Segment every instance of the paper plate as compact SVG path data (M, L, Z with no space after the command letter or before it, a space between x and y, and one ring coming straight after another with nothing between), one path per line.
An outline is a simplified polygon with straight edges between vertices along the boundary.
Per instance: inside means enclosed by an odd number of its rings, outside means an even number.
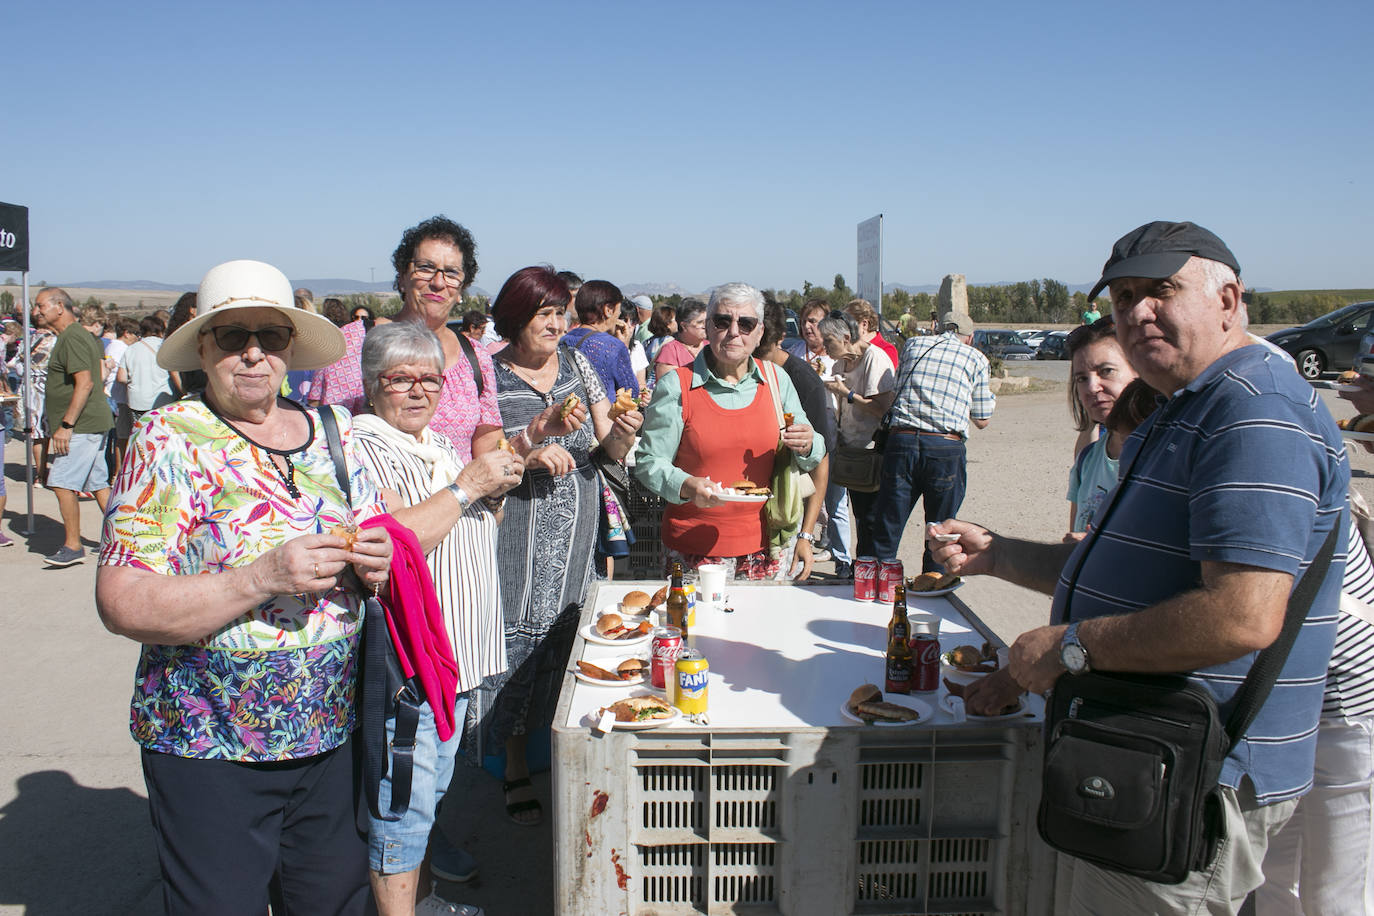
M1007 720L1022 717L1027 711L1026 703L1024 699L1020 699L1015 710L1010 712L997 715L978 715L966 711L966 717L968 721L975 722L990 722Z
M938 597L950 594L959 589L966 583L961 578L959 581L946 588L928 591L914 591L909 588L906 593L907 599L929 597Z
M765 495L752 495L729 492L721 492L717 491L716 496L726 503L765 503L769 497Z
M666 718L650 719L637 722L615 722L612 727L616 730L636 731L657 728L672 724L680 718L680 712L677 708L669 705L671 716ZM594 728L599 720L597 709L590 709L582 722L589 727Z
M920 724L930 719L934 714L932 707L924 701L908 695L896 694L884 694L883 701L902 706L917 712L919 718L905 722L892 722L873 719L872 724L881 727L902 727ZM848 704L847 700L841 704L840 710L843 716L850 720L864 724L869 724L868 722L848 709Z
M1374 433L1357 432L1350 430L1341 430L1342 437L1353 441L1368 442L1374 441Z
M626 647L640 645L651 639L652 633L644 634L638 637L622 639L608 639L598 634L593 623L585 624L578 632L587 642L597 645L607 646Z
M570 667L577 680L590 686L603 687L633 687L642 685L646 682L648 659L638 659L646 664L645 672L632 679L624 680L604 680L589 676L582 672L575 661ZM621 664L631 658L638 658L638 656L626 656L628 657L599 660L583 659L612 672Z

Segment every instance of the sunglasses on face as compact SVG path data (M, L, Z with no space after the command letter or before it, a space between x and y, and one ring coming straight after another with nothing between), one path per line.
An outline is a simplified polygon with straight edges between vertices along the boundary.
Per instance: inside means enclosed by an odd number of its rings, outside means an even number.
M732 324L737 324L741 334L747 335L753 332L759 323L758 317L740 316L733 316L721 314L712 315L712 324L715 329L722 331L728 331Z
M261 349L267 352L279 352L287 348L290 344L295 332L294 326L271 326L254 329L231 325L209 328L207 332L212 335L218 348L226 352L238 352L246 349L250 338L256 338Z

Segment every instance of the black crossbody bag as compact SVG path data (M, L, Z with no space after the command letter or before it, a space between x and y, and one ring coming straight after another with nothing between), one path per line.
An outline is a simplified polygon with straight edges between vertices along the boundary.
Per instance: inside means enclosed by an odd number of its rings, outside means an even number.
M386 608L374 595L365 598L361 661L355 706L358 729L362 737L363 791L370 811L375 818L390 822L399 821L408 810L411 795L416 734L425 694L417 678L405 678L385 621ZM319 413L339 486L350 508L352 504L351 488L336 419L329 405L321 405ZM387 772L389 762L392 769L392 787L389 810L382 813L379 804L380 782ZM389 749L386 740L386 720L393 712L396 718L395 733Z
M1328 570L1340 530L1339 520L1289 598L1283 629L1274 643L1259 653L1239 691L1233 712L1223 726L1213 695L1184 676L1098 672L1059 677L1047 702L1042 793L1037 820L1040 835L1053 848L1101 867L1159 883L1176 884L1209 865L1225 832L1219 777L1223 762L1245 733L1273 687ZM1062 622L1069 620L1069 605L1085 560L1131 476L1127 469L1069 580ZM1146 451L1148 435L1135 460Z

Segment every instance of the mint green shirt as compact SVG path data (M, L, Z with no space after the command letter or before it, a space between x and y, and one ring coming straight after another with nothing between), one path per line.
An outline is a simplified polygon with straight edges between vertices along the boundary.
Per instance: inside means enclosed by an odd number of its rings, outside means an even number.
M641 428L641 440L636 451L634 474L641 484L671 503L682 504L681 487L690 475L673 465L683 433L680 380L677 371L670 371L659 378ZM752 403L758 386L767 384L756 363L751 359L749 372L737 383L728 383L713 373L707 361L708 346L697 355L692 367L692 389L706 386L708 394L717 405L728 410L744 409ZM806 456L794 455L797 468L805 473L815 468L825 453L824 441L806 415L791 381L782 367L775 366L783 412L793 414L794 420L812 426L813 439L810 453Z

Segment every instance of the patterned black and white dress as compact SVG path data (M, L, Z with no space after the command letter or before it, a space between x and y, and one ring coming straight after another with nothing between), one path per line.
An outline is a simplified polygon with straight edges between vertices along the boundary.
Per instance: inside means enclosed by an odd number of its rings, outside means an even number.
M498 537L498 558L508 664L506 673L487 679L479 693L480 713L484 718L484 753L496 753L508 737L548 727L574 636L579 610L592 577L600 509L600 488L590 456L597 444L590 416L581 428L566 437L549 437L569 451L577 465L573 472L556 478L541 469L527 468L520 485L508 493ZM585 357L565 347L558 348L559 371L550 393L538 392L499 358L495 360L499 406L507 438L517 436L539 412L575 393L587 407L607 397L595 371Z

